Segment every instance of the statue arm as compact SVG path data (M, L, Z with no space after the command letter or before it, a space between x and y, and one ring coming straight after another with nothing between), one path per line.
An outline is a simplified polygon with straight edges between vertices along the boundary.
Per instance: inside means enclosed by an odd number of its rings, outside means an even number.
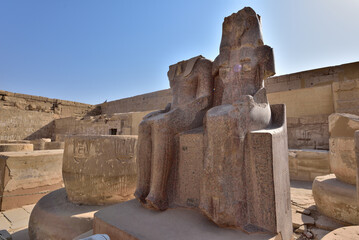
M204 60L200 63L201 65L202 71L196 76L197 78L197 84L196 99L190 103L189 103L187 107L194 110L194 111L198 111L211 107L212 103L213 93L213 85L212 68L212 64L213 63L208 60Z
M149 113L143 117L143 120L156 116L162 114L169 112L171 109L171 103L168 103L166 107L164 108L166 109L160 110L159 110Z
M260 66L261 71L260 76L260 80L263 80L271 76L275 75L274 55L273 50L272 48L266 45L259 47L256 49L258 58L261 59L260 63L259 63L261 67Z

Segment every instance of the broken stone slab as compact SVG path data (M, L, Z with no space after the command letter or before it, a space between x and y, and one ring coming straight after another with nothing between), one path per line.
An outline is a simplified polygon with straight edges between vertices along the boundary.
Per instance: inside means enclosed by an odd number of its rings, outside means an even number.
M311 217L300 213L294 212L292 214L292 223L294 228L298 228L303 225L314 225L315 221L314 222L314 218Z
M33 151L34 149L34 148L33 144L27 143L0 143L0 152L24 152Z
M297 209L296 212L301 214L310 215L311 213L311 212L308 208L306 209Z
M312 234L313 232L314 238L316 240L321 240L325 235L329 233L330 232L322 229L316 228L311 228L310 230Z
M144 208L136 199L122 203L113 205L105 208L97 212L94 219L94 234L99 234L104 233L108 234L111 240L159 240L164 239L189 240L187 239L196 240L261 240L278 240L281 238L272 234L248 234L238 230L225 228L221 228L216 225L207 218L198 212L190 209L170 209L160 212Z
M300 226L299 228L295 229L295 233L302 233L308 228L304 225Z
M317 219L315 221L315 226L318 228L329 231L332 231L339 228L346 226L348 226L348 223L345 223L328 217L324 215L319 215Z
M62 167L63 150L45 150L43 151L21 152L8 152L0 153L0 181L5 185L0 189L1 201L1 210L6 210L14 208L19 208L23 206L35 203L43 196L49 192L62 187L62 175L61 171Z
M137 141L137 136L109 136L69 136L65 141L62 174L68 198L71 202L92 205L100 205L117 203L134 198L133 194L136 186L137 175L135 149Z
M68 201L65 189L61 188L48 194L39 200L31 214L29 224L29 235L32 240L48 239L67 240L72 239L92 229L93 217L95 212L102 208L102 206L77 205Z
M329 217L345 222L353 224L359 224L359 206L356 198L357 194L356 187L353 185L345 183L337 179L333 173L329 175L317 177L314 181L312 190L314 199L319 212Z
M348 227L343 227L335 230L329 233L322 238L322 240L355 240L359 239L359 226L350 226Z

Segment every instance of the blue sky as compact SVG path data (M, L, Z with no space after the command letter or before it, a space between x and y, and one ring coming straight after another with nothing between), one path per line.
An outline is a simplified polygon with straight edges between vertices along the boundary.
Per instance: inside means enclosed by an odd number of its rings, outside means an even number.
M251 7L262 16L264 43L274 48L277 75L351 62L359 61L359 0L255 0L251 1L227 0L184 0L180 1L160 0L135 0L131 1L117 0L1 0L0 5L0 89L15 92L94 104L164 89L169 87L167 77L168 66L177 62L200 54L212 60L218 55L223 18L247 6Z

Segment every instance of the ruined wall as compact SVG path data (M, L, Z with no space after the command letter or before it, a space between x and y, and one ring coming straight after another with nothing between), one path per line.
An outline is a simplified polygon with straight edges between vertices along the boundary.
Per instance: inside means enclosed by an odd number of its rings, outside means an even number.
M328 126L328 116L334 112L333 94L331 85L326 85L322 86L314 87L278 92L273 92L268 94L268 99L271 104L286 103L287 115L288 137L289 148L298 149L329 149L328 141L329 137Z
M172 102L172 94L169 88L165 90L163 90L149 93L128 98L126 98L101 104L101 109L103 114L123 113L130 112L136 112L153 110L164 109L168 103Z
M265 82L267 90L270 104L285 103L287 107L288 131L288 137L289 147L301 149L307 148L314 149L329 149L328 116L335 112L359 114L359 62L356 62L337 66L322 68L270 78Z
M30 139L47 138L51 138L53 127L53 121L55 117L53 113L49 113L29 111L22 110L14 108L12 109L6 109L0 108L0 140L15 140Z
M0 140L14 140L29 139L48 138L52 136L54 125L53 120L64 117L73 116L83 116L87 114L99 114L99 109L95 106L81 103L28 95L9 92L0 90Z
M117 134L137 134L138 124L144 115L153 110L162 109L172 100L171 91L169 89L104 103L96 106L73 102L0 91L0 140L23 139L33 139L43 137L55 137L68 134L76 134L99 135L109 134L110 129L117 129ZM359 62L347 64L318 69L269 78L265 83L267 90L270 104L286 103L287 108L288 140L290 149L329 149L328 116L333 112L359 114ZM102 112L105 116L92 118L88 117L83 118L84 115L97 115ZM117 115L113 113L129 113L136 112L129 115ZM59 120L52 123L52 119L66 118Z
M287 107L288 141L290 148L297 149L329 149L328 116L334 112L344 112L348 113L359 114L359 62L300 72L286 75L278 76L267 79L265 84L267 89L269 102L273 104L285 103ZM137 96L106 103L101 105L103 113L142 111L148 111L156 109L163 109L169 101L171 103L171 90L165 90Z
M149 111L144 112L117 113L110 115L88 116L82 118L70 117L66 118L58 119L54 121L54 125L53 138L57 141L63 141L66 135L138 135L138 126L140 122L145 115L149 113Z

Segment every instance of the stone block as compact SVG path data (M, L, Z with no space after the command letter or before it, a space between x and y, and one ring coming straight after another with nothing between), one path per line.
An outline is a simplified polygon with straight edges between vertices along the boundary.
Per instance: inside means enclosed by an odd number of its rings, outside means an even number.
M340 181L336 178L334 174L329 174L331 175L321 176L314 179L313 186L313 196L318 209L321 213L332 218L337 219L341 221L353 224L359 224L359 207L356 196L357 194L355 186Z
M299 149L289 149L289 162L290 176L291 180L313 181L316 176L325 175L330 173L329 156L329 152L325 150L300 149Z
M289 179L287 129L285 109L284 105L279 104L277 105L271 105L272 117L272 128L257 131L253 131L248 134L248 146L250 147L248 163L246 163L246 172L248 181L247 186L247 202L249 211L251 212L250 223L256 226L262 227L266 229L276 229L273 231L281 232L283 239L289 239L292 232L291 216L290 193L290 184ZM263 209L266 209L266 213L263 215Z
M200 190L198 187L194 187L192 183L198 183L201 181L201 177L203 166L203 156L204 152L203 139L203 128L199 128L179 134L179 159L177 165L177 170L175 170L172 176L175 187L173 189L169 189L169 200L172 204L172 206L177 206L188 207L190 208L199 206L200 196ZM174 181L175 177L176 181Z
M34 150L45 150L45 143L50 142L51 142L51 139L49 138L43 138L39 139L31 140L31 142L34 146Z
M110 204L128 200L133 198L133 194L136 186L136 179L137 175L135 149L137 136L69 136L65 141L65 146L63 162L63 178L69 200L75 203L94 205Z
M59 240L67 240L72 239L83 233L92 229L93 217L95 212L102 208L101 206L94 206L78 205L70 202L67 198L65 189L61 188L48 194L39 200L31 214L29 224L29 235L32 240L54 239Z
M294 212L292 214L292 223L294 228L298 228L303 225L314 225L314 218L300 213Z
M45 142L45 150L63 149L64 149L64 144L65 146L64 142L55 141L53 142Z
M34 149L34 148L33 144L25 143L0 143L0 152L24 152L33 151Z
M344 182L355 185L356 183L356 164L355 151L354 136L354 132L359 129L359 116L351 114L342 114L337 113L330 115L329 120L330 142L330 163L331 169L338 179Z
M280 238L270 234L247 234L240 230L221 228L216 225L200 213L190 209L171 209L161 212L150 210L143 208L139 202L135 200L130 201L114 205L103 209L95 213L94 224L94 234L108 234L111 240L157 240L161 239L192 240L235 240L279 240Z
M60 188L62 185L62 173L61 175L63 150L44 150L46 151L22 152L8 152L0 154L0 181L4 184L0 192L3 197L1 199L1 210L5 210L35 203L43 196L50 191Z

